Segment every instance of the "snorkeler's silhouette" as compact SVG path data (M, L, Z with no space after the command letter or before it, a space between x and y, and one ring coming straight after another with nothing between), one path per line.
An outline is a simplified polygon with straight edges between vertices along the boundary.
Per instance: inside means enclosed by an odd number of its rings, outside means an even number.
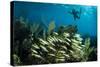
M78 11L73 8L71 12L68 12L73 16L74 20L79 19L80 19L81 13L81 8L80 11Z

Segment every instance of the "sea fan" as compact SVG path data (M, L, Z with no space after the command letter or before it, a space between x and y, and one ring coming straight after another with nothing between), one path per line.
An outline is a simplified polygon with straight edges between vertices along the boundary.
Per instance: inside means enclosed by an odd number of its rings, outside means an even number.
M49 35L54 31L55 27L55 22L53 21L51 21L48 27L48 35Z
M91 55L91 53L95 50L92 46L90 49L90 38L86 38L85 40L83 50L82 48L84 55L83 53L82 60L82 61L86 61L89 60L89 55Z

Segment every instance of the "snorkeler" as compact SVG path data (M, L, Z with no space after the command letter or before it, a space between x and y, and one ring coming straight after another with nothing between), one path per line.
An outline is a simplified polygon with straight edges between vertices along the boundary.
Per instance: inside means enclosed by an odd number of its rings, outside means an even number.
M81 13L81 8L80 11L78 11L73 8L71 12L68 12L73 16L74 20L79 19L80 19Z

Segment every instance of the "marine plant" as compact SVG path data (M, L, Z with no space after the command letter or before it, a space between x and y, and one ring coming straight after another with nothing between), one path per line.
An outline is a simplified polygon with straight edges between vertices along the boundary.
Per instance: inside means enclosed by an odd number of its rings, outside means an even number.
M37 24L31 24L31 25L24 23L23 24L21 20L20 22L16 22L15 26L14 27L14 48L18 47L17 48L19 49L14 49L15 52L13 54L15 59L14 62L15 60L15 65L20 65L37 64L45 64L58 63L71 62L75 62L88 61L89 59L89 57L94 50L94 48L90 47L90 38L87 38L84 40L81 35L77 33L78 29L77 31L77 27L76 25L60 26L57 31L54 31L55 27L55 22L53 21L51 21L48 27L48 31L47 32L43 29L44 28L40 29L41 26ZM42 36L41 34L42 32Z
M13 61L14 65L20 65L21 63L20 58L15 54L13 54Z
M94 49L92 46L90 49L90 38L86 38L84 44L85 45L83 49L82 49L84 53L82 57L82 61L86 61L89 60L89 56L91 53L92 51L93 53Z
M48 35L49 35L54 31L55 27L55 22L53 21L51 21L48 28Z

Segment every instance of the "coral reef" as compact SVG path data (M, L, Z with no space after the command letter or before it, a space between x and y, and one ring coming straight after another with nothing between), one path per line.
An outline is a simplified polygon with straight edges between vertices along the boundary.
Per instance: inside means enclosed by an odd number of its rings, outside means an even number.
M24 21L20 19L19 21L15 21L14 24L14 34L13 55L12 53L13 57L14 65L21 65L38 64L45 64L58 63L71 62L75 62L88 61L90 58L89 57L94 50L94 48L92 47L90 47L90 38L86 38L85 41L81 36L81 35L77 33L78 29L77 31L77 27L76 25L60 26L58 29L58 31L54 31L55 27L55 25L54 21L51 22L48 27L48 31L44 30L39 24L34 24L36 23L30 24L28 22L28 24Z

